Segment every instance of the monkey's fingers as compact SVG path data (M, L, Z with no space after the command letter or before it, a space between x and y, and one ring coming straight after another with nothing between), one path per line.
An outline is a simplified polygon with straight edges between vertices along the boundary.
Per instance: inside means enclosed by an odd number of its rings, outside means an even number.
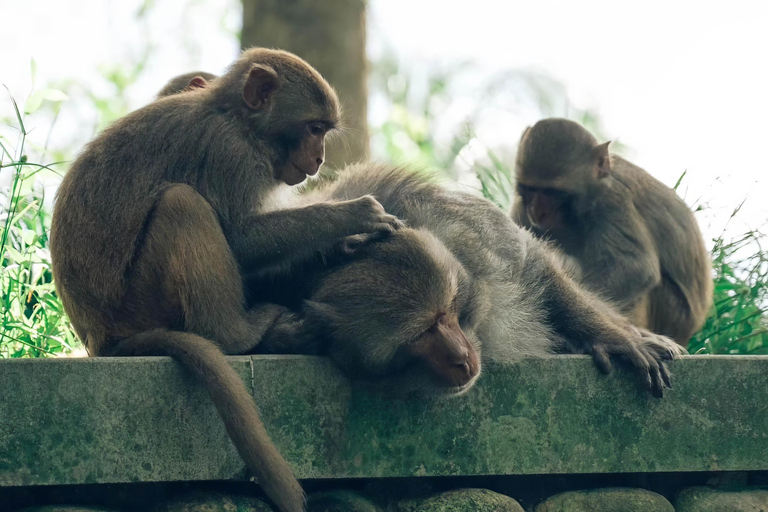
M657 383L657 373L654 368L654 366L658 367L654 360L640 344L627 340L616 343L612 345L614 355L634 367L639 374L645 388L649 390L654 396L658 396L659 391L659 387Z
M670 375L667 369L665 364L663 362L659 364L660 373L663 381L667 388L672 389L672 387Z
M645 329L640 329L640 333L644 344L650 351L664 360L672 360L688 354L686 350L673 340L665 336L654 333Z
M610 374L612 371L612 366L608 352L604 346L593 346L591 351L593 358L594 363L595 363L599 370L605 374Z
M652 350L648 345L641 345L640 349L649 365L649 373L651 380L651 391L654 397L662 398L664 388L671 388L671 380L668 372L665 366L663 358Z
M651 380L651 392L654 397L659 398L663 398L663 391L665 387L665 383L662 376L659 363L652 361L649 369L649 373Z
M387 214L383 214L377 220L376 224L378 227L377 231L382 230L392 232L398 229L406 227L406 224L402 220L397 217L393 215Z

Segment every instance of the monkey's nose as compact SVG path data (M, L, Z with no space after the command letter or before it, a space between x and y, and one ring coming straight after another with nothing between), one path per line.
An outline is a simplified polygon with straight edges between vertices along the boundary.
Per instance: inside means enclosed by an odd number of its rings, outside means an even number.
M475 376L475 372L473 367L468 360L463 361L454 365L454 371L460 376L460 380L464 383L468 382L470 380Z

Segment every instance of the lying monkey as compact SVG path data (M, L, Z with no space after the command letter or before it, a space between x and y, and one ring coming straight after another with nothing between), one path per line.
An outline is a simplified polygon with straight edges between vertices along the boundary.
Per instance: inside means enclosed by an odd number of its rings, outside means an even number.
M612 357L627 362L638 370L646 387L658 398L671 383L665 362L685 352L670 339L636 327L596 296L576 285L563 269L555 252L516 224L491 202L471 195L447 190L414 172L372 164L358 164L343 170L339 180L309 195L307 201L344 200L372 193L388 212L406 221L412 229L400 229L377 243L357 246L349 239L340 250L355 253L354 258L330 263L326 269L293 277L291 286L281 286L289 295L276 298L301 312L285 312L265 335L259 350L270 352L326 353L350 376L396 376L444 394L463 393L473 385L481 370L481 360L509 361L522 355L542 355L562 352L589 353L602 371L610 373Z

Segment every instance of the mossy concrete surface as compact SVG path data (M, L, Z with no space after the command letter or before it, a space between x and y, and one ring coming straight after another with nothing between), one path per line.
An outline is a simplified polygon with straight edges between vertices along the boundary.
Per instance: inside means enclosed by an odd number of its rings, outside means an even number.
M445 400L394 397L368 384L350 383L325 359L299 356L239 356L229 360L253 394L273 440L301 478L387 477L510 474L657 472L676 471L744 471L768 468L768 356L697 356L672 363L674 389L658 400L643 390L635 373L620 369L609 376L601 375L587 356L527 358L506 366L487 366L477 386L462 397ZM170 358L0 360L0 486L156 481L243 479L247 475L204 389Z

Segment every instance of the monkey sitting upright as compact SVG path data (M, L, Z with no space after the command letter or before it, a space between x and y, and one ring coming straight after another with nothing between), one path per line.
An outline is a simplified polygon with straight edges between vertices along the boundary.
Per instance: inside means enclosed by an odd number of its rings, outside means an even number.
M480 373L480 360L508 361L523 355L542 355L565 351L591 354L600 369L609 373L614 356L638 369L645 385L658 397L670 383L664 362L685 351L666 337L636 327L609 306L574 283L560 266L558 255L513 222L493 204L481 198L447 190L412 172L370 164L359 164L343 170L338 181L311 193L306 201L342 200L368 193L373 194L389 212L406 221L414 229L401 229L376 244L357 247L350 238L345 248L356 256L331 263L324 271L315 269L300 277L300 286L283 286L295 300L279 299L298 312L285 312L265 336L259 351L327 354L348 374L403 382L447 394L466 392Z
M609 143L599 144L589 132L577 123L564 119L544 119L526 130L520 142L516 162L517 195L511 214L516 223L532 230L537 236L552 240L577 263L581 282L613 304L637 325L672 337L684 347L703 324L712 303L713 291L711 264L696 220L687 205L670 189L639 167L608 151Z
M286 272L299 261L333 249L346 237L394 231L402 224L371 197L276 210L269 199L279 188L297 184L318 172L324 160L324 137L339 123L340 109L336 94L325 80L303 60L287 52L255 48L244 52L225 74L208 84L202 76L181 79L183 94L173 94L173 87L161 98L114 123L94 139L76 159L59 188L51 226L51 256L57 290L73 326L91 356L172 355L205 384L240 455L268 496L285 512L304 510L304 495L291 470L269 439L250 394L222 354L250 353L284 309L274 304L261 304L246 312L241 272L259 275Z

